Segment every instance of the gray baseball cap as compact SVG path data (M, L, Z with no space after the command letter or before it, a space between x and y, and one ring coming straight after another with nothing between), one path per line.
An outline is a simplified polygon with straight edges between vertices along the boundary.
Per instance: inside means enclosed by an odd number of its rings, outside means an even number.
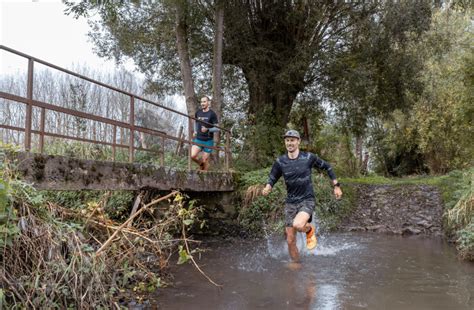
M300 139L300 135L298 131L294 130L289 130L285 133L284 138L291 137Z

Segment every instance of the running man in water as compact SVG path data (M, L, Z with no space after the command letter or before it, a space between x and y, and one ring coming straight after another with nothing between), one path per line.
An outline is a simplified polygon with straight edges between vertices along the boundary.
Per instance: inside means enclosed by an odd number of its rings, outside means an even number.
M284 142L288 153L277 158L273 165L266 185L262 192L264 196L268 195L282 174L287 188L287 197L285 201L285 217L286 235L289 253L293 262L299 262L299 254L296 242L296 233L297 231L306 233L306 245L309 250L315 249L317 243L317 239L315 233L315 227L310 224L315 207L315 198L311 176L312 168L325 170L332 181L335 196L338 200L342 195L342 191L331 166L326 162L310 152L303 152L299 150L300 140L300 134L295 130L288 130L284 136Z

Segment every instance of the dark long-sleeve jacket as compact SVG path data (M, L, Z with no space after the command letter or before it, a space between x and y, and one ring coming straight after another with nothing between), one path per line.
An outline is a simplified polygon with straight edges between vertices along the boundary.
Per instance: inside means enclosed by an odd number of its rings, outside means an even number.
M286 203L298 203L305 200L314 199L314 193L311 176L312 168L315 168L326 171L331 180L335 180L336 176L330 164L311 153L303 152L300 151L298 157L295 159L290 159L287 154L281 156L277 158L272 167L267 183L273 187L282 175L284 179L287 189L287 194Z

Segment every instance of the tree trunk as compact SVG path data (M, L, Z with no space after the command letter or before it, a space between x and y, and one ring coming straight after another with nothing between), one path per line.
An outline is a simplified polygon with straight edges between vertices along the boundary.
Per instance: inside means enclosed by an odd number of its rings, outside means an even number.
M303 139L305 139L308 144L311 144L310 124L310 120L305 116L303 118L303 128L304 132L303 135Z
M212 84L213 88L213 110L216 112L219 119L220 120L222 116L222 103L223 99L222 94L222 58L223 46L224 24L224 4L222 0L218 0L216 4L215 15L216 24L214 40L214 51Z
M256 118L255 120L257 124L262 120L257 118L265 114L272 119L273 125L277 125L281 128L286 128L288 121L290 112L295 98L300 89L294 90L288 85L281 83L279 83L270 77L264 78L265 71L258 72L253 72L247 80L249 87L249 102L248 113L251 118Z
M360 171L362 170L363 162L363 155L362 151L363 145L363 138L361 135L357 135L356 137L355 154L358 170Z
M177 42L177 46L178 54L180 62L181 76L183 83L185 96L186 108L187 106L188 115L194 116L196 111L196 105L197 100L194 88L194 83L192 75L192 70L187 39L186 7L186 3L183 1L176 3L176 25L175 29Z
M216 0L215 17L215 30L214 45L213 72L212 79L213 93L212 106L218 117L220 123L222 119L222 103L223 99L222 92L222 58L223 44L224 22L224 4L222 0ZM221 134L219 131L214 134L214 141L216 146L219 145ZM219 159L219 151L216 152L215 160L218 161Z
M368 165L369 157L369 153L367 150L364 154L364 157L362 167L362 174L365 175L368 173Z
M284 151L284 146L282 136L287 126L291 109L297 94L300 90L295 89L291 86L280 83L273 78L268 76L266 78L264 72L253 72L248 74L244 71L249 87L249 92L248 121L249 129L246 133L244 152L253 163L260 165L268 164L268 159L274 157Z

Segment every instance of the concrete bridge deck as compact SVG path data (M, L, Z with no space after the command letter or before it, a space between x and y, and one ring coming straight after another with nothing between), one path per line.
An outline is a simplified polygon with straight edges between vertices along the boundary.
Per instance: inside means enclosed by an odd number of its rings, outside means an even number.
M24 152L7 155L12 159L16 160L17 169L25 180L32 183L35 188L45 190L137 190L143 188L152 188L162 190L168 190L177 189L185 191L202 192L224 192L233 191L234 187L233 173L227 172L202 172L190 170L178 170L168 167L161 167L136 163L126 163L86 160L61 156L46 155Z

